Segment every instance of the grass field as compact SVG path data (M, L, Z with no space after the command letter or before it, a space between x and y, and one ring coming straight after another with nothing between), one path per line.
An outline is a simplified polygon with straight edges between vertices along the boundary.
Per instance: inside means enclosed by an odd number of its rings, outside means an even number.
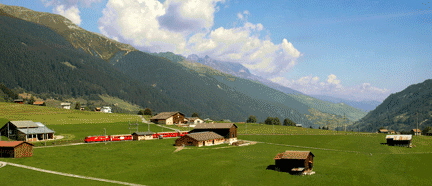
M46 148L35 148L33 157L13 159L0 158L0 160L55 171L93 177L154 186L161 185L285 185L289 184L300 185L308 184L313 185L430 185L432 179L430 172L432 165L432 136L413 136L414 148L394 147L379 144L385 142L385 135L379 134L333 131L304 128L255 124L238 124L239 139L257 141L255 145L238 147L225 145L206 147L188 147L175 153L174 138L159 140L97 143L72 146L61 146ZM25 107L34 107L26 105L19 109L7 108L7 112L0 110L4 118L27 118L35 121L48 122L50 128L56 131L56 135L62 135L69 139L82 139L86 136L96 135L109 134L130 134L128 117L137 117L127 115L122 119L118 118L103 122L96 122L96 114L90 113L90 122L81 119L83 112L45 108L41 109L37 108L29 112ZM108 183L81 179L43 173L7 165L0 169L0 185L11 185L111 185ZM312 151L314 155L314 170L316 174L309 176L295 176L271 170L265 170L267 166L274 164L273 156L286 150ZM150 125L150 130L156 132L168 130L155 125ZM147 131L148 125L139 125L139 131ZM0 103L0 107L12 107L16 105ZM54 123L58 118L64 118L64 123ZM40 117L42 120L32 119L33 115ZM183 131L188 128L178 128ZM131 123L137 122L134 118Z
M129 121L133 122L142 120L136 115L134 115L111 113L109 114L88 111L68 110L49 107L28 105L20 104L8 103L0 102L0 118L4 118L11 121L18 120L32 120L36 122L41 122L47 125L68 124L82 124L105 123L125 122Z

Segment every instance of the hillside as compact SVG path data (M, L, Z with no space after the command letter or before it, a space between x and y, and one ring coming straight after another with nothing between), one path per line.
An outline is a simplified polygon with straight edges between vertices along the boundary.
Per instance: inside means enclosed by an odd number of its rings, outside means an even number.
M362 131L375 131L381 127L398 131L408 131L415 128L419 124L419 128L422 129L428 126L432 126L432 78L421 83L412 85L400 92L392 94L387 98L377 108L370 112L362 119L355 123L354 128L358 128Z

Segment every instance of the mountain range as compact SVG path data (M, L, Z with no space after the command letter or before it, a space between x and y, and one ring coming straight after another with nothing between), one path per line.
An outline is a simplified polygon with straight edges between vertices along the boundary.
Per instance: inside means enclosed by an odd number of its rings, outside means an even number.
M18 88L41 95L47 95L60 98L64 95L79 97L90 100L95 99L100 95L109 95L146 108L150 108L156 112L169 111L180 111L188 115L197 112L202 118L209 117L216 120L223 119L229 119L235 121L245 121L249 115L256 115L259 121L264 121L266 117L290 118L294 122L316 127L319 123L307 118L312 117L322 120L327 115L347 116L350 120L355 121L363 117L365 112L345 104L333 103L320 100L291 89L276 84L262 83L259 77L253 76L247 69L236 63L223 63L212 59L208 56L202 59L193 55L186 58L169 52L154 54L139 51L131 46L85 30L75 25L69 20L59 15L33 11L25 8L0 4L0 37L2 41L0 45L0 74L0 82L11 88ZM315 115L316 111L325 114Z

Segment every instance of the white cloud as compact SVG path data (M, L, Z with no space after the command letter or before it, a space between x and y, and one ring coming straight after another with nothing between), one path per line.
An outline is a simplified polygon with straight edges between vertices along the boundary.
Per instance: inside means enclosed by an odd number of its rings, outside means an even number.
M225 2L222 0L204 0L200 1L192 0L167 0L163 4L156 0L124 0L122 1L110 0L103 12L103 16L99 21L99 28L102 34L112 38L117 38L119 41L128 43L141 50L152 52L162 52L169 51L183 55L196 54L200 56L207 55L218 60L236 62L243 64L256 74L267 77L284 72L296 65L297 61L301 54L288 40L283 39L280 44L273 43L267 36L262 39L261 32L266 28L260 23L254 24L247 21L250 12L246 10L238 14L237 18L241 20L241 25L230 28L221 27L214 29L213 26L214 16L218 9L218 5Z
M390 93L388 89L382 89L377 87L373 87L370 83L363 83L359 85L350 87L346 87L341 84L341 80L337 79L337 76L333 74L330 74L325 81L320 81L320 78L316 76L308 76L302 77L296 80L289 80L284 77L276 77L271 79L272 81L310 95L324 95L359 101L366 100L370 100L383 101Z
M72 21L75 25L80 25L82 20L81 21L79 6L84 6L89 7L93 3L97 3L101 1L102 0L41 0L45 5L46 7L51 6L53 6L53 13L62 15Z

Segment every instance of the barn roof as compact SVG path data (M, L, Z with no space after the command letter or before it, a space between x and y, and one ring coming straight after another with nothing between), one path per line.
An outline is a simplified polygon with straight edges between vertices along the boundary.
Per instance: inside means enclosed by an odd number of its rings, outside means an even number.
M395 141L401 141L410 140L412 139L412 135L386 135L386 139L393 139Z
M135 135L134 134L141 136L146 135L151 135L155 133L153 132L150 131L146 132L136 132L131 135Z
M307 159L310 153L314 158L314 155L309 151L285 151L285 152L277 154L274 159L276 160L281 159Z
M193 128L196 129L228 129L232 127L232 126L236 126L234 127L239 128L233 123L200 123L202 124L198 124Z
M177 111L175 112L162 112L150 118L151 119L167 119L172 116L176 114L176 113L180 113L181 115L185 115L182 113Z
M35 105L40 105L44 104L44 101L36 101L32 103Z
M195 133L188 134L185 136L188 136L198 141L202 141L215 139L219 139L224 138L224 137L220 135L213 132L199 132Z
M25 128L30 127L28 128L38 127L38 126L35 122L31 121L10 121L10 123L11 123L17 127L18 128Z
M21 141L0 141L0 147L15 147L23 143L27 143L33 146L33 144L27 142Z

